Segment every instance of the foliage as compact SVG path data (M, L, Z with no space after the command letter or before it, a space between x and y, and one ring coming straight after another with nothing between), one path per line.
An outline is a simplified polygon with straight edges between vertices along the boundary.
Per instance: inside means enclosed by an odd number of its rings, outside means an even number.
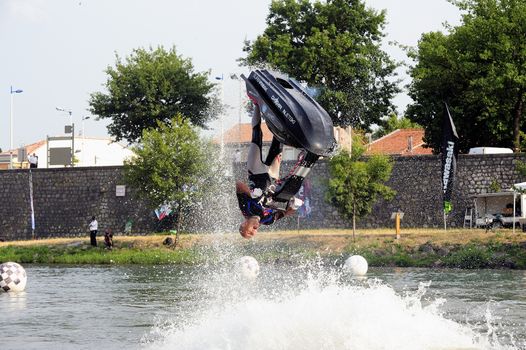
M383 35L382 31L385 21L385 13L367 9L364 2L360 0L333 0L312 2L308 0L276 0L271 3L265 31L252 42L246 40L244 50L247 54L246 58L239 60L246 66L270 66L312 86L319 87L318 101L328 112L336 125L343 126L351 125L365 129L376 123L393 109L390 99L400 90L392 79L396 65L380 47Z
M375 131L373 135L373 139L377 139L390 133L396 130L401 129L416 128L421 129L423 128L419 124L412 121L408 118L403 116L400 119L396 114L392 113L389 117L381 122L380 127L377 131Z
M150 264L191 263L196 263L203 259L197 252L191 249L186 249L176 250L165 248L152 248L146 249L126 248L117 247L110 251L100 247L91 247L86 244L74 247L62 246L26 246L22 247L10 246L0 248L0 261L16 261L22 264L32 263L45 264L137 264L145 265Z
M115 67L109 67L105 70L108 77L106 83L107 93L98 92L92 93L89 102L91 114L97 115L99 119L111 119L108 129L109 133L119 140L126 139L130 144L139 141L144 129L156 127L158 121L168 123L175 115L180 114L187 118L196 126L203 127L214 117L213 106L214 108L213 84L208 81L209 73L195 73L190 59L186 59L178 55L174 47L167 51L161 46L154 50L135 49L131 55L123 61L117 54Z
M517 161L516 166L517 171L522 177L526 177L526 162Z
M344 150L330 160L329 165L330 177L328 189L327 198L332 204L336 206L342 215L348 219L353 219L353 232L354 230L356 217L361 217L371 212L372 207L379 197L389 200L393 198L395 192L390 188L384 184L390 177L392 169L392 162L386 155L374 155L367 158L363 157L364 149L360 136L355 136L353 142L352 155Z
M214 168L215 163L208 160L217 158L211 144L200 139L196 131L180 114L168 124L159 122L156 129L151 128L143 131L142 144L134 148L135 157L125 162L124 169L126 182L132 187L137 189L139 195L149 201L154 209L166 203L170 205L176 214L175 221L179 227L181 223L182 215L198 206L200 201L216 182L217 174L221 172Z
M479 269L483 268L488 267L491 261L491 255L489 250L485 247L478 246L474 245L469 245L457 251L452 253L451 255L445 258L445 262L448 266L452 267L468 269Z
M501 191L501 186L497 180L495 179L493 179L489 187L489 192L496 193Z
M406 115L412 120L426 127L425 142L439 153L441 138L441 125L444 101L448 103L460 138L459 146L461 152L466 152L470 147L483 146L512 147L519 150L519 131L526 129L526 121L523 116L526 93L526 9L526 2L522 0L461 0L452 2L464 11L461 25L457 27L448 27L450 33L432 32L423 34L416 49L409 52L410 57L417 63L408 71L413 80L409 87L409 95L416 102L409 106Z

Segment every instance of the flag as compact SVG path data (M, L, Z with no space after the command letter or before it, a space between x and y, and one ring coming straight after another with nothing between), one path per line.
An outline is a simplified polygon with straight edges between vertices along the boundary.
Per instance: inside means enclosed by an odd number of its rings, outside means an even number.
M309 218L312 211L312 209L310 204L311 200L310 198L311 194L311 186L310 182L307 178L303 183L298 192L296 196L298 198L302 200L303 202L302 206L297 210L298 216L302 218Z
M444 211L447 215L452 209L451 199L454 182L456 171L456 167L458 152L458 137L447 103L445 103L445 107L443 121L443 136L441 148L442 158L442 181L443 201Z
M172 210L171 206L167 204L163 204L158 208L154 210L155 213L159 221L160 221L167 216L172 212Z
M31 223L32 235L34 235L35 225L34 207L33 198L33 184L32 173L30 169L29 172L29 191L30 199L31 219Z

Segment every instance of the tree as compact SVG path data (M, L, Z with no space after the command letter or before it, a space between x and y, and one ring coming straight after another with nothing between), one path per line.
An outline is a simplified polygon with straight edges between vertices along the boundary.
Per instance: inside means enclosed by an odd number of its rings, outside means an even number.
M107 93L98 92L92 93L89 102L91 113L102 119L110 119L112 123L108 124L108 132L118 140L126 139L130 144L139 141L144 129L156 127L158 121L169 123L175 115L180 114L197 126L202 127L215 116L211 108L214 104L213 89L214 85L208 81L209 73L195 73L191 61L178 56L174 47L167 51L161 46L156 49L135 49L130 56L123 60L117 55L115 67L108 67L106 71L108 78L106 82Z
M197 132L186 119L179 115L166 124L159 122L156 128L145 129L143 132L141 145L134 147L135 156L124 164L124 172L126 183L137 190L139 196L147 199L153 209L165 204L169 205L173 209L178 235L182 223L184 214L193 209L210 189L218 172L209 160L215 158L211 144L200 139Z
M329 161L329 167L330 177L327 198L329 202L333 204L346 219L352 219L353 225L353 239L355 234L356 218L363 216L371 212L372 207L379 197L381 197L387 200L391 200L396 192L384 184L390 177L392 170L392 162L386 155L375 155L368 157L363 156L365 149L363 146L363 141L360 136L355 136L353 143L352 154L344 150Z
M366 8L364 2L359 0L332 0L312 2L308 0L276 0L271 3L265 31L252 42L246 40L244 50L247 54L246 58L239 60L246 66L270 66L312 86L319 87L318 101L329 113L335 125L346 126L350 125L364 129L377 122L394 108L390 100L399 90L393 78L396 65L380 48L381 40L384 35L382 31L385 21L385 13Z
M375 140L390 133L396 130L401 129L415 128L422 129L422 127L418 124L405 117L398 118L396 114L392 113L387 119L383 120L378 130L374 132L373 137Z
M479 146L490 146L511 147L519 151L520 131L526 129L526 121L523 116L525 107L526 85L526 6L525 0L461 0L452 2L465 12L462 17L462 24L456 28L448 27L449 34L434 32L423 34L417 48L409 53L416 63L409 71L413 80L409 87L410 97L416 102L409 106L406 115L413 121L425 126L426 131L424 140L438 153L441 140L441 124L444 101L449 104L460 139L459 145L462 152L466 152L469 148Z

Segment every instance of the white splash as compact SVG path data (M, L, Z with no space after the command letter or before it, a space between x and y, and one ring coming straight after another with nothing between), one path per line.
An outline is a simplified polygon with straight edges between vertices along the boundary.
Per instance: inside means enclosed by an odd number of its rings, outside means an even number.
M175 325L161 331L162 339L149 344L150 349L215 349L236 350L255 349L259 350L294 349L340 349L359 350L391 349L418 350L433 349L512 349L500 345L489 335L478 333L468 326L447 319L438 312L443 299L422 307L421 299L429 285L423 283L416 292L399 295L389 286L379 281L350 281L343 283L332 274L326 272L318 275L307 274L306 281L299 289L290 290L286 283L273 282L273 292L255 292L258 286L253 286L237 299L227 298L215 300L213 305L195 318L183 324L181 320L174 321Z

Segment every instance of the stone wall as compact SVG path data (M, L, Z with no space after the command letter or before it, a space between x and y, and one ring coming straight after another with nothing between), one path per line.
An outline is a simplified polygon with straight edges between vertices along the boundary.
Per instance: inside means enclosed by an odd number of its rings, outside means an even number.
M100 232L109 227L116 232L122 232L127 221L132 220L132 234L141 234L155 230L158 223L152 210L142 201L135 198L133 190L127 187L125 197L116 197L115 186L123 184L121 167L83 167L85 168L32 169L35 220L36 224L35 237L51 237L84 235L88 233L88 224L92 215L97 216ZM440 175L441 162L439 156L395 157L392 176L387 184L398 193L391 202L378 201L371 214L357 222L359 228L370 227L392 227L393 223L390 218L392 212L400 210L405 213L402 223L403 227L443 227ZM509 188L515 183L525 181L515 170L517 159L526 162L526 154L504 154L500 155L460 155L453 197L453 211L448 220L448 226L462 226L465 207L471 206L470 195L489 191L490 183L495 182L504 189ZM31 238L33 233L31 227L28 170L0 171L0 238L10 240ZM315 167L307 179L311 182L311 216L306 218L293 217L284 219L268 229L295 228L350 228L352 223L342 218L336 208L326 203L325 193L329 176L326 162L321 161ZM234 191L234 179L225 188L224 193L202 203L203 211L197 212L186 220L185 230L211 232L218 230L234 231L241 218L238 211ZM243 164L239 164L234 168L235 178L244 178ZM283 164L286 171L292 164Z
M362 228L391 227L395 224L390 218L392 213L398 211L404 212L402 223L403 227L443 227L444 223L441 184L441 157L436 155L422 155L410 157L393 157L394 163L392 175L387 184L397 192L392 201L388 202L379 200L373 208L371 214L357 221L357 227ZM490 192L490 186L494 181L503 189L509 189L515 183L526 181L526 177L521 177L516 170L516 164L518 160L526 163L526 154L496 154L492 155L459 155L457 166L457 174L454 185L452 201L453 210L448 216L447 225L451 227L463 226L465 209L474 206L470 195ZM337 209L326 202L325 197L329 175L327 163L322 161L318 163L308 176L308 180L312 183L312 193L311 200L312 212L309 218L299 218L299 227L304 228L351 228L353 223L342 218ZM275 225L276 228L289 227L297 227L298 221L286 220L279 225Z
M132 233L143 232L152 227L153 220L152 213L146 207L144 203L135 199L132 191L127 187L125 197L116 197L116 185L122 185L122 167L81 167L79 168L42 169L32 169L31 173L33 182L33 201L35 217L35 238L84 235L88 233L88 224L92 216L96 216L99 223L99 232L103 232L105 228L110 228L117 232L123 232L126 220L132 220ZM7 239L24 239L32 237L29 182L29 170L20 170L0 171L0 237Z

